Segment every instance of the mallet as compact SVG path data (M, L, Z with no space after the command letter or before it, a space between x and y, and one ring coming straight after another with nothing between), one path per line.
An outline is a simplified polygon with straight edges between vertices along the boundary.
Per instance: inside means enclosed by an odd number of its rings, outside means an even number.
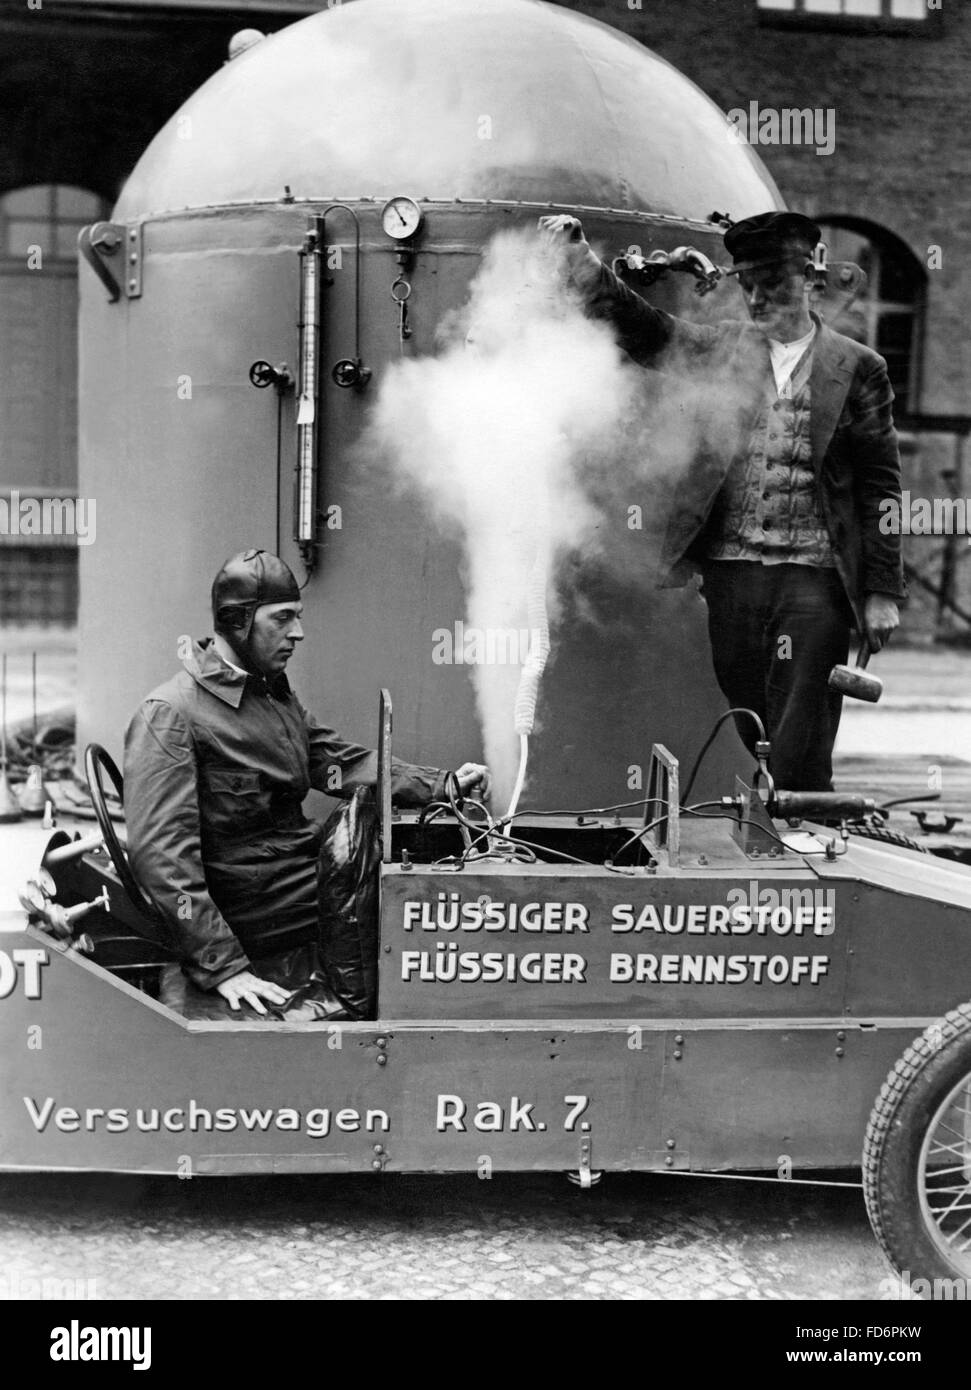
M864 637L860 646L856 666L838 665L831 670L828 680L829 687L843 695L874 703L878 702L882 694L883 684L879 678L867 673L866 668L872 652L868 640Z

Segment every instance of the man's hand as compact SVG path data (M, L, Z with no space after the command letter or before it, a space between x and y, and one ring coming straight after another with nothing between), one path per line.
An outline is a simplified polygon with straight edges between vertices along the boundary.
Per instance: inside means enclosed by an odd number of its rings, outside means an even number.
M538 227L552 253L562 256L574 278L580 280L599 272L600 262L587 242L579 218L564 214L539 217Z
M880 651L899 624L899 613L896 601L888 595L873 593L867 596L865 601L864 618L865 633L872 653Z
M277 985L259 978L250 971L245 970L215 986L216 992L228 1001L233 1010L238 1011L243 1001L261 1015L266 1015L267 1011L261 1000L265 999L276 1005L284 1004L290 997L290 993Z
M478 788L482 798L488 797L491 784L491 776L489 770L486 766L469 762L464 764L456 770L455 774L462 794L466 794L472 790Z

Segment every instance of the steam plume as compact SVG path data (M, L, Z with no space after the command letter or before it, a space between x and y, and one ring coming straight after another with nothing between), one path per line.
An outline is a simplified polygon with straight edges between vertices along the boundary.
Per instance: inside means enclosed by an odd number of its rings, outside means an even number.
M418 491L442 528L459 534L463 543L467 627L483 633L522 633L517 662L485 660L471 666L486 757L494 774L496 805L504 806L515 781L519 747L516 729L524 726L523 691L516 695L524 660L537 678L542 639L534 640L527 660L526 637L536 638L537 593L545 599L556 639L555 566L566 552L594 546L601 514L585 488L584 465L628 414L632 384L609 329L588 319L538 235L506 231L488 246L465 308L444 324L438 356L400 362L385 376L376 405L371 440L391 462L399 478Z

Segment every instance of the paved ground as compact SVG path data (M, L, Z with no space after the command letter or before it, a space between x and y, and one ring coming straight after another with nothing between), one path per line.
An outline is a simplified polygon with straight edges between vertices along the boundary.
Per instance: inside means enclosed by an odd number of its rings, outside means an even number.
M15 1297L30 1292L29 1280L70 1281L70 1290L100 1298L587 1299L878 1299L886 1295L888 1273L870 1234L859 1191L662 1176L617 1175L585 1194L561 1177L505 1174L484 1183L470 1177L358 1177L178 1180L46 1175L0 1179L0 1289Z
M835 754L882 754L895 749L928 756L948 754L971 762L971 651L958 649L889 648L872 659L870 670L884 681L884 694L876 705L846 699Z

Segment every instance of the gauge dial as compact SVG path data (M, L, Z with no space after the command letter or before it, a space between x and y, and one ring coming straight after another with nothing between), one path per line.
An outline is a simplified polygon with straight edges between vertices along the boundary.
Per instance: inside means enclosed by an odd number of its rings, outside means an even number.
M406 240L412 238L418 231L423 220L423 214L417 203L411 197L399 196L389 200L382 211L382 227L387 235L396 240Z

